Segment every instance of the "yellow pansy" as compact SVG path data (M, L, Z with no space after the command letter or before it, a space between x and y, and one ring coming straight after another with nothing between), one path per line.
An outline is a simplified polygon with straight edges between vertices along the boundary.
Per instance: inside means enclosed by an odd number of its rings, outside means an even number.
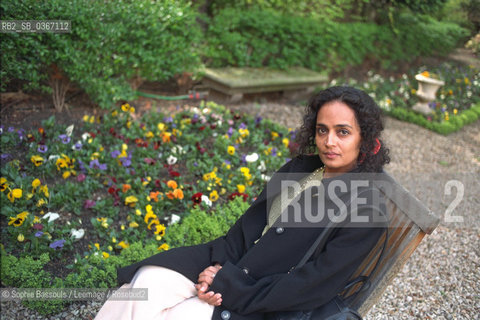
M45 159L38 155L33 155L31 158L31 162L37 167L43 164L44 160Z
M248 136L249 134L249 130L247 129L239 129L239 134L240 132L241 137L243 137L243 138Z
M32 182L32 187L35 189L41 185L41 181L37 178L38 179L34 179Z
M145 135L146 138L153 138L154 137L154 133L152 131L148 131Z
M165 233L165 231L166 227L162 224L157 224L154 233L157 235L163 236Z
M165 251L169 249L169 245L165 243L163 244L156 249L160 251Z
M19 242L23 242L25 238L23 234L19 234L17 238L17 239Z
M215 190L211 192L209 196L209 199L213 202L217 201L219 197L218 192Z
M117 244L124 249L129 247L129 244L124 242L125 241L122 241Z
M129 225L130 228L136 228L140 225L138 223L133 221L134 222L130 222Z
M132 195L133 196L128 196L125 200L125 205L127 206L134 207L136 203L137 201L138 203L138 199L136 197Z
M279 134L277 132L273 131L271 133L271 139L274 140L279 137Z
M40 207L46 204L48 202L44 199L42 198L39 200L38 201L36 205L38 207Z
M289 139L287 138L283 138L282 141L282 143L287 149L289 145Z
M244 193L245 191L245 185L237 185L237 189L239 193Z
M2 192L6 190L7 189L9 185L7 179L3 177L1 177L0 180L0 191L2 191Z
M17 187L9 192L7 196L9 200L13 203L15 200L16 199L20 199L22 197L23 191Z
M147 224L148 224L150 219L153 218L151 219L155 219L158 217L152 212L154 211L148 211L145 216L144 218L144 222Z
M235 154L235 147L231 146L228 146L227 150L228 154L233 155Z
M106 252L102 252L102 255L104 259L110 258L109 257L110 255Z
M100 247L98 243L95 243L94 246L98 249L96 250L100 250Z

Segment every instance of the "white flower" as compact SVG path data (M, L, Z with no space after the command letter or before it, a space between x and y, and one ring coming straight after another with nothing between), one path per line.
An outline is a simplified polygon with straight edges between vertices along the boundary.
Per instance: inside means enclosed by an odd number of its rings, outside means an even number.
M83 135L81 136L83 141L86 141L90 136L91 135L87 132L83 133L85 134L81 134Z
M206 114L210 113L211 110L209 108L205 108L202 110L204 114Z
M85 232L85 230L84 229L80 229L76 230L77 229L71 229L71 233L72 237L73 237L77 240L82 238L84 236Z
M261 177L262 180L266 182L268 182L271 178L270 176L262 174Z
M60 156L58 155L50 155L48 159L48 161L54 161L60 158Z
M48 219L47 223L52 222L59 218L61 216L57 213L51 212L49 212L46 214L41 218L45 219L49 218Z
M472 94L472 92L470 91L467 92L467 97L470 98L471 98Z
M201 197L202 202L203 202L208 206L212 206L212 201L209 201L211 200L207 197L209 196L203 195Z
M175 145L177 146L172 147L172 149L171 149L173 154L183 154L185 153L183 149L180 145Z
M254 153L247 155L245 158L246 161L249 162L254 162L258 160L259 159L259 155L257 153Z
M70 125L70 126L66 128L66 135L70 137L72 135L74 127L74 125Z
M174 224L180 221L181 219L181 217L175 214L172 214L170 220L170 225Z
M264 161L263 160L259 163L261 164L257 167L258 170L262 172L266 171L266 166Z
M167 163L170 165L172 165L176 163L177 162L177 158L171 155L167 158Z

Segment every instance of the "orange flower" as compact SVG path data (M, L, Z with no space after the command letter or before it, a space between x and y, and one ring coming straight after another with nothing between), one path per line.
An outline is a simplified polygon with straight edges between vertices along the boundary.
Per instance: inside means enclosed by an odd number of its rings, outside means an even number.
M173 135L169 132L162 132L162 141L165 143L167 143L171 141L171 135Z
M425 71L420 74L426 77L430 77L430 73L427 71Z
M161 192L157 191L155 192L150 192L150 198L154 200L156 202L158 202L158 197L160 193Z
M131 185L129 184L123 184L122 187L122 192L124 193L129 190L131 189Z
M173 192L173 196L174 194L175 198L180 199L180 200L184 198L184 195L182 190L180 189L175 189Z
M173 180L169 180L167 183L167 186L173 189L176 189L178 187L177 183Z
M171 200L175 199L175 197L174 193L170 191L171 192L166 193L166 196Z

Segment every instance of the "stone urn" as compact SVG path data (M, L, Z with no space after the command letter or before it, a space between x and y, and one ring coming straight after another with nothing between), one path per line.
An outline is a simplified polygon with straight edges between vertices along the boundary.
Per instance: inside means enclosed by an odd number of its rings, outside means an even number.
M429 107L429 103L435 100L438 89L446 83L444 81L425 76L424 74L418 74L414 77L418 82L418 89L416 93L420 101L414 105L413 108L414 110L424 114L430 114L434 111Z

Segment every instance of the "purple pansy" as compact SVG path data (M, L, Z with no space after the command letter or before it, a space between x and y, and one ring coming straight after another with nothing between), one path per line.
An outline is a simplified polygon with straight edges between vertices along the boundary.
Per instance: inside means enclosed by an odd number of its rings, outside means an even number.
M242 122L239 127L239 129L246 129L247 128L246 124Z
M83 146L81 142L79 140L74 146L74 150L80 151L81 150Z
M50 244L49 247L53 249L60 249L64 246L65 240L63 239L59 240L57 240Z
M110 153L110 154L112 158L116 158L121 154L119 150L115 150Z
M230 127L227 132L227 133L230 138L233 134L233 129L234 128Z
M41 145L38 145L37 151L41 153L46 153L48 151L48 147L45 145L43 144L39 144Z
M58 137L61 141L64 144L68 144L71 140L71 139L68 135L64 134L59 135Z
M35 233L35 237L41 237L43 235L43 231L38 231Z
M91 161L90 162L89 167L92 169L99 169L103 171L107 170L107 164L100 164L98 160L99 159L95 159Z

